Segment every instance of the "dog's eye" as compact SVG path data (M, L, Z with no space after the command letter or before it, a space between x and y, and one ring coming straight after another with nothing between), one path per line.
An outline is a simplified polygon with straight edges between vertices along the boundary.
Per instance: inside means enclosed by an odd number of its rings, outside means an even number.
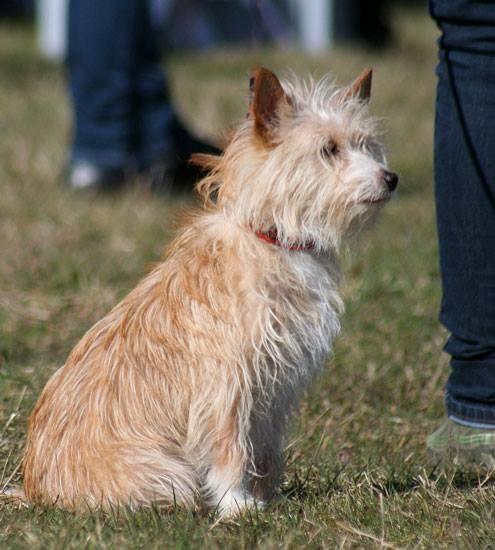
M326 158L331 158L335 156L339 153L339 147L334 141L330 140L323 146L321 152L323 157Z

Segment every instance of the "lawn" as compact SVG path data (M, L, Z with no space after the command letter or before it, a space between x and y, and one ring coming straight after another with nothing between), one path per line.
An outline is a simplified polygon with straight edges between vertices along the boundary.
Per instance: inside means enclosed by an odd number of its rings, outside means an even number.
M328 367L304 401L287 446L287 469L277 500L264 510L220 523L211 515L154 509L133 513L123 508L108 516L93 514L78 516L51 509L20 508L0 500L0 548L360 548L364 547L411 548L480 548L494 545L495 494L492 476L479 477L471 473L445 474L426 464L425 439L443 416L443 388L449 365L441 350L446 334L437 322L440 292L432 192L432 141L436 29L422 11L396 11L393 17L397 43L386 51L372 52L361 49L339 49L313 59L299 53L264 50L177 56L169 60L174 96L184 118L202 134L217 137L246 112L247 74L258 63L281 71L290 68L300 75L333 73L344 84L369 65L376 69L372 112L381 118L391 166L401 174L399 195L386 209L380 223L343 259L345 280L342 290L346 303L342 333ZM61 364L80 336L134 286L159 257L173 233L176 211L188 204L159 199L137 185L116 197L92 198L69 193L60 187L59 176L65 160L70 126L70 112L62 70L37 58L31 29L3 22L0 31L0 485L20 482L18 466L25 437L28 415L46 381Z

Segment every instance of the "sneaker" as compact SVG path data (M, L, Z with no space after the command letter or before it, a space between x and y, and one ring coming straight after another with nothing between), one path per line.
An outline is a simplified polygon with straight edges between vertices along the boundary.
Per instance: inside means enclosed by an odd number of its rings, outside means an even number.
M440 427L427 438L427 451L432 463L444 466L470 466L488 468L495 468L495 429L483 429L466 426L457 423L448 418Z
M125 173L124 169L107 169L86 161L75 161L68 166L64 180L65 185L69 188L78 191L114 191L121 187L125 181Z

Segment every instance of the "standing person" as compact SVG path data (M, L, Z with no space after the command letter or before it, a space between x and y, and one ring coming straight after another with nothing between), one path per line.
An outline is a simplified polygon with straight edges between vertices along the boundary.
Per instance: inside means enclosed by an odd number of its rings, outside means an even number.
M151 20L148 0L71 0L69 6L69 35L68 68L69 86L74 108L74 131L66 183L72 189L112 189L121 185L125 180L130 165L149 174L150 186L157 191L168 191L181 185L192 188L192 182L197 176L196 169L186 163L192 152L216 152L215 148L193 137L178 120L170 101L166 76L160 65L160 54Z
M451 371L446 390L446 405L448 420L428 438L427 448L435 458L446 463L469 462L486 466L495 466L495 3L477 0L430 0L431 15L440 26L438 78L435 133L435 190L443 293L440 320L451 333L444 350L451 356Z

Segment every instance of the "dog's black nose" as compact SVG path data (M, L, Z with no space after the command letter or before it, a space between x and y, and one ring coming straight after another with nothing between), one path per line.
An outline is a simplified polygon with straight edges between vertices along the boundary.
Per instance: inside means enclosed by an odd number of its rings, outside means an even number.
M398 182L399 179L397 174L386 170L384 172L383 179L386 184L389 191L392 192L397 188Z

